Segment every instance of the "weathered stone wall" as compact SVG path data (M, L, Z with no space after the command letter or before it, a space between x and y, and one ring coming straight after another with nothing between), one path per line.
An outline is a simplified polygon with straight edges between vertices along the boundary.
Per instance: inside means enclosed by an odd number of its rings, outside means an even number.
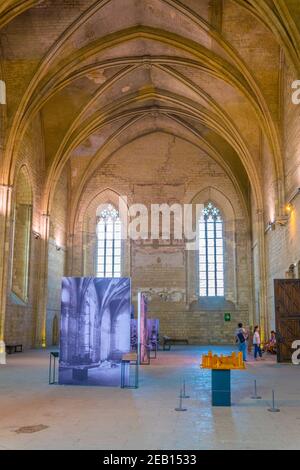
M42 270L41 261L41 238L35 238L35 234L41 234L41 225L43 217L41 206L41 200L44 182L44 164L42 132L39 118L37 118L26 134L19 153L18 168L25 166L29 176L33 199L29 265L28 294L28 301L24 301L12 293L12 266L9 267L9 278L5 330L6 343L21 342L26 349L35 344L36 325L38 310L40 281L39 277ZM61 279L65 272L66 248L67 215L68 201L68 168L67 166L56 186L50 218L49 248L48 261L48 286L47 325L47 344L52 345L52 336L53 320L56 314L59 320L60 304L60 291ZM16 262L22 262L21 251L16 253ZM13 250L13 220L12 220L11 243L10 250Z
M208 310L188 311L184 310L184 305L181 306L181 309L174 309L174 304L170 303L162 303L155 308L150 303L149 314L150 317L160 319L160 329L161 337L165 334L172 337L181 338L188 338L190 344L235 344L234 333L238 322L242 321L245 325L249 325L249 310L238 309L236 312L229 309L225 310ZM224 312L231 311L231 322L224 321Z
M268 262L268 312L271 323L271 327L275 328L274 295L274 279L285 278L287 270L291 264L296 264L295 275L299 276L297 265L300 259L300 194L292 200L291 205L286 212L288 219L285 226L281 226L277 224L275 230L267 232L265 237ZM287 202L296 194L300 184L300 105L293 104L292 99L292 82L299 78L294 70L286 63L284 67L282 96L283 110L282 108L283 128L283 150L285 158L285 178ZM272 214L273 202L271 201L266 207L266 213ZM269 188L267 185L264 191L268 192Z
M48 261L48 286L47 317L46 332L47 344L51 345L55 343L54 327L55 317L56 317L59 325L61 305L61 284L62 278L66 273L67 230L68 212L69 170L68 165L64 170L55 188L55 194L51 211L49 242Z
M35 238L31 232L28 288L28 302L24 302L13 295L11 290L12 284L12 271L11 260L8 270L8 285L5 330L6 343L22 342L25 347L31 347L34 343L36 323L37 290L40 267L40 240ZM33 200L32 217L32 229L39 234L40 230L40 213L41 197L44 175L44 163L41 123L38 116L29 128L26 134L19 151L17 167L20 168L24 165L28 174L31 187ZM12 220L11 242L10 249L12 254L13 246L13 213ZM16 261L18 260L18 256L16 256Z

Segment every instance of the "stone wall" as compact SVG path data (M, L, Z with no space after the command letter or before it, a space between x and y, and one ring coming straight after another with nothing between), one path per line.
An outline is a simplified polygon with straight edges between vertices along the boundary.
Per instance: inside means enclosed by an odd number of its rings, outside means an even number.
M237 325L241 320L245 325L249 325L249 310L241 310L243 309L233 310L231 308L215 310L206 310L188 311L184 310L184 305L178 306L174 310L174 305L171 303L160 304L159 306L152 306L150 302L149 309L149 318L160 318L160 336L166 335L177 338L187 338L190 344L235 344L234 335ZM231 321L225 321L223 314L229 311L231 314Z
M287 63L284 65L283 78L282 99L283 107L282 111L283 127L283 141L285 160L285 176L287 203L294 195L296 198L292 199L290 207L286 207L286 214L287 218L286 223L282 226L276 223L275 230L271 230L266 233L266 249L268 261L268 312L271 323L271 327L275 328L274 295L274 279L285 278L290 265L295 263L295 277L299 275L297 265L300 259L300 195L296 195L298 189L300 186L300 105L293 104L292 99L292 85L293 81L299 78L294 70ZM266 212L272 214L272 206L271 203L266 206Z
M12 269L11 260L8 270L8 285L5 330L6 343L22 342L25 347L31 347L34 343L36 325L37 305L37 291L40 268L40 249L41 239L35 239L31 231L29 266L28 293L28 301L26 302L12 294ZM28 175L31 188L33 201L32 214L32 229L38 233L40 232L41 200L42 187L44 179L44 167L42 133L40 118L38 116L29 128L26 134L18 155L18 168L25 167ZM10 251L12 254L13 246L13 228L14 222L12 213L11 234L11 242ZM17 190L16 187L13 196L13 205L15 202L15 194Z
M47 320L46 331L47 345L51 345L55 344L54 325L56 316L59 325L61 305L61 284L62 278L66 273L67 230L68 214L69 168L68 165L64 170L56 186L54 199L51 212L49 240L48 263L48 283Z
M9 278L5 330L6 343L21 342L25 348L32 347L35 343L39 300L39 290L40 286L39 277L43 267L41 263L41 247L42 241L40 237L42 228L41 223L43 216L41 206L41 202L44 180L44 164L42 133L39 117L26 133L19 155L18 164L19 168L25 167L29 177L33 197L32 220L29 260L28 300L24 301L12 292L12 266L9 267ZM48 259L48 285L47 326L47 344L52 345L52 338L53 320L56 314L59 320L60 306L60 291L61 279L65 272L67 219L69 174L67 166L56 186L50 218L49 248ZM13 250L13 229L14 223L12 219L11 242L10 250ZM21 251L14 257L21 262Z

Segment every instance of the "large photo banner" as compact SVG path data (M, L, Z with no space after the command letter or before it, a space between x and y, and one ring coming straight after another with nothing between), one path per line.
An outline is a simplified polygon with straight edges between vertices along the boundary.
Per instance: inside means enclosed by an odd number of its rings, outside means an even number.
M121 368L122 355L130 351L131 284L130 278L83 278L65 277L62 282L62 297L61 320L59 377L59 384L88 385L113 386L120 386Z
M140 364L149 364L149 356L148 339L147 316L148 311L147 298L144 294L140 293L139 292L138 297L139 326L140 340Z
M138 331L138 321L135 319L131 319L131 331L130 336L131 348L131 352L138 352L138 336L139 338Z
M159 342L159 319L147 319L148 339L149 346L151 350L157 350Z

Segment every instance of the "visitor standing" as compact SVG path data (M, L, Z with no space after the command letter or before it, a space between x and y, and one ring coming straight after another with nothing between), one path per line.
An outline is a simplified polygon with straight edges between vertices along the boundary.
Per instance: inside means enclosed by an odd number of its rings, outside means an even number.
M260 335L258 326L255 326L254 331L253 337L254 355L254 359L257 360L257 359L258 354L260 358L262 358L261 343Z
M247 360L247 333L245 329L243 328L243 324L241 323L239 323L235 334L239 352L242 352L243 356L243 361L246 362Z

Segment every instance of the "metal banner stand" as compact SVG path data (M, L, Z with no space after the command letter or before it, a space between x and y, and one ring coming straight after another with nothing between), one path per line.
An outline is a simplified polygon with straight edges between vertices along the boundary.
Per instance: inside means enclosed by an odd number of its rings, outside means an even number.
M49 364L49 385L57 384L58 382L56 379L56 361L59 357L59 352L55 351L51 351L50 353Z
M128 353L123 356L121 363L121 388L124 388L137 389L139 385L138 382L138 355L135 353ZM133 385L130 384L130 367L131 365L135 366L135 380ZM126 369L129 369L129 382L127 385L126 382Z

